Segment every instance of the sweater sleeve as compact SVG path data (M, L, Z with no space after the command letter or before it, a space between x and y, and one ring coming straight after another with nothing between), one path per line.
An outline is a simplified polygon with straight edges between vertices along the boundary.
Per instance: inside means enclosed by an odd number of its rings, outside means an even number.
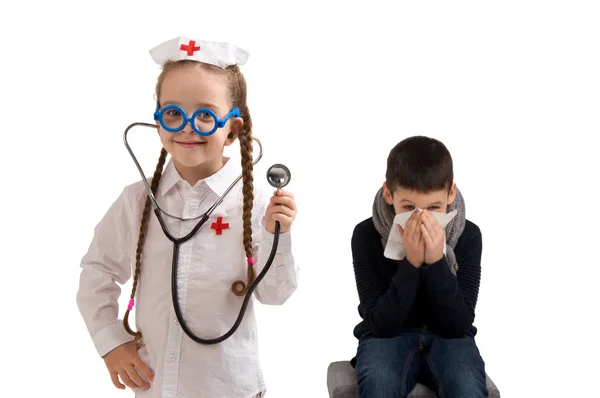
M468 222L467 227L456 248L455 253L457 257L458 269L456 277L451 273L445 256L438 262L421 267L422 283L425 289L429 309L428 324L432 330L443 337L450 338L462 337L467 333L475 318L475 310L480 285L481 269L482 239L481 232L475 224Z
M388 286L379 270L376 253L370 238L363 225L359 224L354 231L351 242L355 277L360 303L359 308L363 320L374 337L392 337L400 330L414 301L419 285L420 276L418 269L413 266L405 259L398 263L396 271Z

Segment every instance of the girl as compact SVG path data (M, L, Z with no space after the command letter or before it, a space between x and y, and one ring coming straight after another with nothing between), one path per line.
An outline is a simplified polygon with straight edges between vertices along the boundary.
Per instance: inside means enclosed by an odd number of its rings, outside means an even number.
M193 218L203 214L223 193L239 174L243 172L242 185L236 184L194 237L180 246L177 279L179 302L186 324L198 337L211 338L223 335L235 322L245 293L265 265L273 240L276 220L280 222L281 230L278 249L271 268L255 291L255 296L262 304L281 305L296 291L298 270L292 254L290 229L296 215L296 205L292 194L278 189L269 200L253 187L252 162L252 123L246 102L246 82L238 66L246 61L248 53L230 44L177 38L159 45L151 51L152 58L163 67L156 86L157 110L155 117L160 138L163 147L150 186L160 207L169 214L184 218ZM258 355L256 321L251 299L240 327L230 338L218 344L204 345L195 342L184 333L175 316L171 296L171 275L172 243L166 238L156 217L152 213L150 200L141 181L126 187L97 226L89 250L83 258L77 303L98 353L104 360L116 388L131 387L138 397L221 397L242 398L261 397L266 391ZM130 303L122 322L118 318L119 285L130 279L133 264L133 283ZM199 220L181 221L165 216L168 229L177 237L188 234ZM237 138L240 142L242 167L223 156L224 147L233 144ZM129 314L136 298L136 332L129 326Z

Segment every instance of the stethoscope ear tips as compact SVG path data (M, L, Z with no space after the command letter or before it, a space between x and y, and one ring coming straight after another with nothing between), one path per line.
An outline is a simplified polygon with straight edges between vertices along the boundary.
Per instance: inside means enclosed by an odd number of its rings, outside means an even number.
M291 178L291 174L288 168L281 164L274 164L268 169L267 174L267 179L270 185L274 187L279 189L285 187L289 182Z

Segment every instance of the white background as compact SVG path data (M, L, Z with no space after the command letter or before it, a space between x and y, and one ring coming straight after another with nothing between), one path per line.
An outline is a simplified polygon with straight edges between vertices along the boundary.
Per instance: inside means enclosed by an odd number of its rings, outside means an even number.
M370 216L373 197L384 178L386 158L390 149L405 137L421 133L444 141L454 157L456 180L466 200L467 217L481 227L484 241L483 272L477 311L478 343L489 373L505 397L554 396L593 396L598 375L598 224L600 65L600 11L593 1L519 1L494 2L358 2L232 2L204 1L4 2L0 14L0 96L2 115L2 189L1 374L2 396L126 397L132 393L116 390L94 348L75 304L80 261L92 236L94 227L124 186L140 178L122 143L123 128L135 121L152 122L154 84L159 71L147 52L151 47L181 34L235 42L252 52L245 70L256 136L263 140L266 155L256 169L256 179L262 182L268 165L280 161L290 167L299 211L293 239L302 269L300 289L284 307L258 307L261 352L270 398L326 397L326 368L331 361L351 359L357 346L351 330L359 320L349 241L355 224ZM154 168L159 148L158 137L141 132L131 140L149 174ZM125 306L130 284L120 302ZM237 156L237 145L228 153Z

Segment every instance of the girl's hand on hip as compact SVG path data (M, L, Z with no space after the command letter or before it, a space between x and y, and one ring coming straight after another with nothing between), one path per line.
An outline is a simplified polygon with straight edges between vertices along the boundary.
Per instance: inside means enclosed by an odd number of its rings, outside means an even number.
M135 342L129 342L115 348L103 357L107 368L110 374L113 384L120 389L125 389L125 386L132 388L141 388L147 391L151 386L141 378L140 373L145 376L147 380L153 381L154 374L139 356ZM120 378L125 385L119 381Z

